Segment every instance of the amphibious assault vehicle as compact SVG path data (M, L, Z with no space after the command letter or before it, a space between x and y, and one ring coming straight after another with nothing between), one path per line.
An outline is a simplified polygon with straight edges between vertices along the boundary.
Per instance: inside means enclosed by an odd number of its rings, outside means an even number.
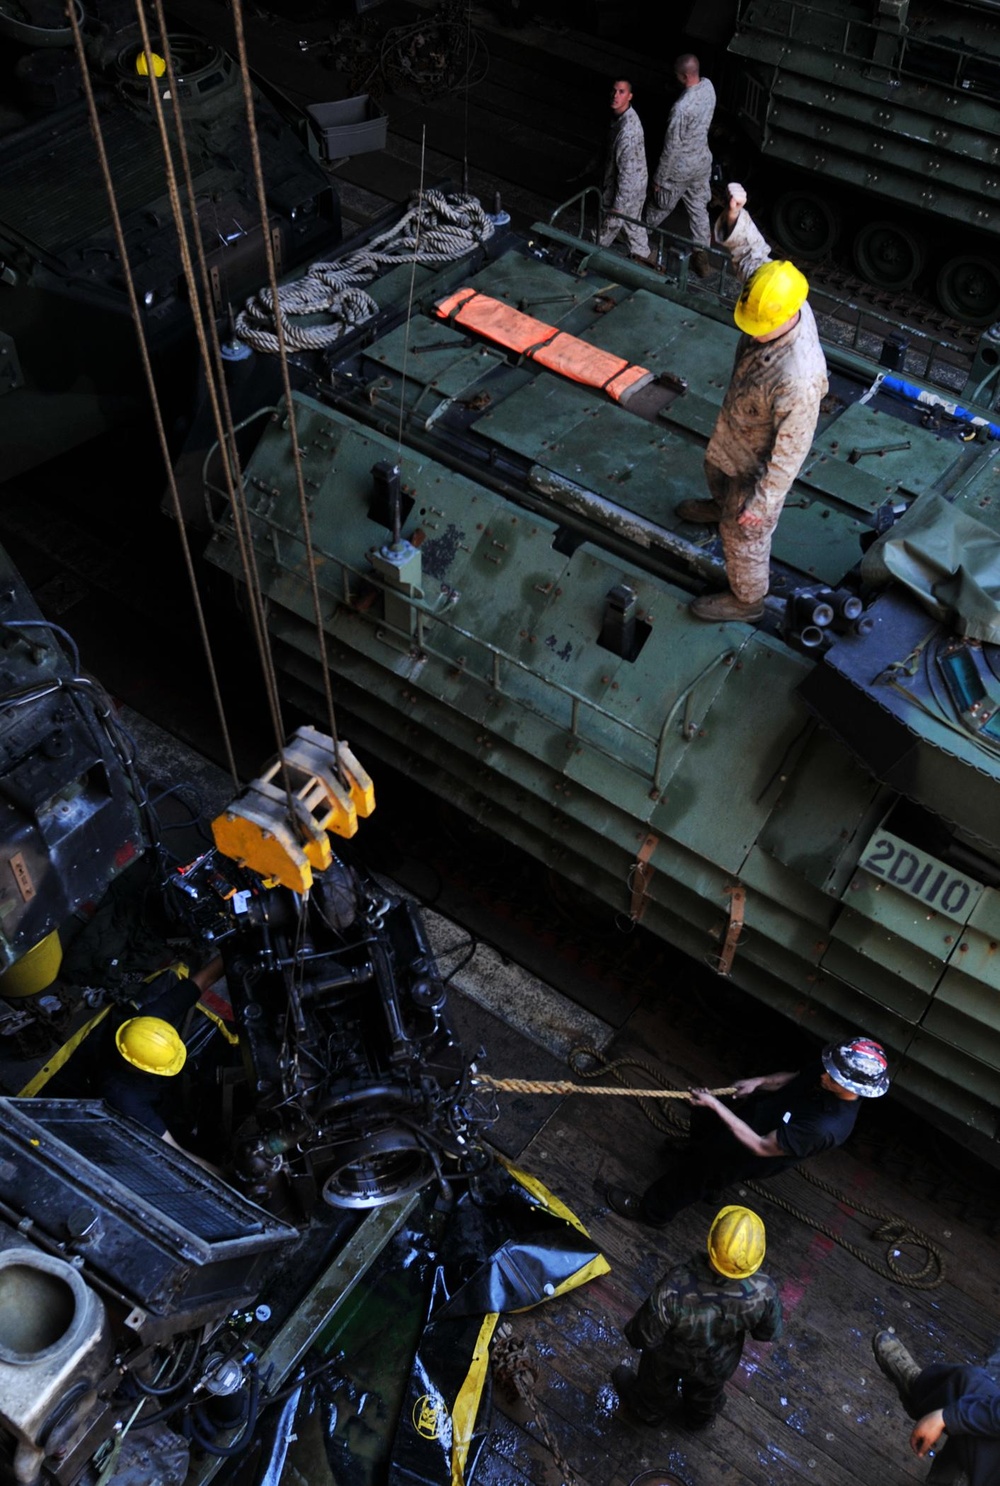
M588 242L582 203L525 236L495 235L455 266L394 271L370 287L380 312L327 353L293 355L293 406L258 404L242 435L257 441L243 468L249 530L286 693L313 709L322 695L309 583L317 583L339 703L353 712L352 737L618 910L624 925L640 923L824 1037L862 1028L888 1045L898 1092L996 1158L1000 1059L996 1000L1000 930L1000 797L995 733L1000 684L995 612L1000 428L991 415L1000 355L986 334L971 372L959 372L949 348L830 300L823 308L831 384L812 449L787 503L774 543L772 591L762 623L701 625L686 612L693 591L724 582L718 539L672 514L680 498L702 492L702 455L726 386L737 334L731 319L737 286L717 250L715 280L695 284L682 246L664 238L662 275ZM204 489L214 518L207 559L243 583L229 503L212 456ZM294 415L314 562L308 571L288 424Z
M1000 319L1000 208L997 204L1000 163L1000 31L994 6L977 0L885 0L861 4L850 0L741 0L727 59L728 90L736 117L760 153L775 196L773 230L795 258L821 258L843 249L864 279L887 290L904 290L925 278L948 314L976 327Z

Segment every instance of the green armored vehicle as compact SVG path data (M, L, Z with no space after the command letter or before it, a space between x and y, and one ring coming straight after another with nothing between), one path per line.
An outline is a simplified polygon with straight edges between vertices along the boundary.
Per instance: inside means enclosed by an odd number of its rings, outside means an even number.
M1000 505L1000 430L988 408L996 351L988 336L962 394L933 388L948 372L948 346L912 343L841 305L826 325L831 382L814 443L776 531L767 614L758 625L697 623L686 610L693 591L723 582L717 537L674 516L679 500L703 493L702 458L729 376L737 333L731 316L737 286L720 259L709 287L688 278L685 250L667 245L665 275L594 247L567 212L526 237L495 235L454 265L397 267L369 286L379 312L324 354L292 356L293 405L257 406L241 436L257 440L243 467L248 531L285 692L323 716L323 687L310 577L315 577L338 704L352 711L351 746L384 758L633 919L825 1038L864 1028L890 1049L898 1091L995 1157L1000 1089L1000 752L1000 622L994 609ZM206 461L206 492L214 517L208 560L245 581L217 454ZM302 537L299 488L311 523L312 565ZM288 437L295 416L302 487ZM982 407L961 406L976 387Z
M871 282L890 290L904 290L925 274L946 312L972 325L985 326L1000 318L1000 207L996 201L1000 187L1000 39L994 6L981 0L825 0L743 0L729 48L735 111L782 192L775 202L774 228L789 253L818 259L838 247L849 248L857 270Z

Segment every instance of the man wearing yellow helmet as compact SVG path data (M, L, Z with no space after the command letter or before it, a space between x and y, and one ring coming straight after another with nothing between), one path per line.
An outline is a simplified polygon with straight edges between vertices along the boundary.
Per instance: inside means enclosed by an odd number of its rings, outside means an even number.
M186 1063L187 1048L178 1030L193 1007L222 973L222 957L216 956L194 974L180 963L161 971L137 989L133 1004L116 1007L98 1024L65 1065L45 1084L46 1093L61 1097L97 1097L178 1149L184 1149L170 1128L178 1112L178 1090L174 1081ZM191 1157L211 1170L217 1169L197 1156Z
M752 620L762 617L768 585L771 538L787 494L812 444L822 399L828 389L827 370L813 314L807 302L808 282L792 263L771 259L769 247L745 208L747 194L741 184L730 184L728 205L715 224L716 241L728 251L743 288L733 316L743 333L737 345L732 375L705 455L705 474L711 499L682 501L676 511L683 521L719 525L730 590L695 599L689 608L696 618L707 621Z
M709 1230L706 1250L667 1271L623 1330L628 1343L641 1350L638 1372L621 1365L610 1376L622 1402L640 1421L655 1426L663 1423L680 1396L682 1422L692 1429L707 1426L722 1408L725 1383L739 1365L746 1334L765 1342L781 1336L782 1308L774 1280L760 1271L766 1248L764 1223L756 1213L742 1206L727 1206L718 1213Z
M177 1096L171 1082L183 1068L187 1057L187 1049L178 1029L205 990L220 976L222 968L221 958L216 956L197 972L189 974L186 966L174 966L158 975L148 986L152 994L143 999L137 1011L125 1010L114 1018L112 1051L107 1042L98 1075L101 1097L113 1108L130 1117L178 1149L184 1149L170 1128L176 1113ZM192 1157L207 1166L199 1157Z

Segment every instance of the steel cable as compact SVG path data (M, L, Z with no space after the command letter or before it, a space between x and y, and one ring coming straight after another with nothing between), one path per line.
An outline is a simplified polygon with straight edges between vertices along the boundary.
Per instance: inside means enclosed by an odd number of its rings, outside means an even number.
M150 399L158 441L165 468L168 488L177 523L185 566L191 586L196 617L209 674L228 766L235 785L240 785L210 638L197 584L192 556L181 514L180 499L175 480L147 342L101 125L90 76L81 29L75 6L70 5L67 10L77 61L80 71L90 126L98 156L99 166L108 200L109 212L132 318L136 331L140 359Z

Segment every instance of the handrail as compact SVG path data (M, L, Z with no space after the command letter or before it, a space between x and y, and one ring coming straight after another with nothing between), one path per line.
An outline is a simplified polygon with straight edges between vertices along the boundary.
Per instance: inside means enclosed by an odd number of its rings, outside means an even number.
M579 730L581 707L650 746L651 765L637 770L657 789L666 746L666 733L680 706L707 673L698 676L678 693L657 733L650 733L554 678L548 677L497 645L449 620L443 612L430 611L417 599L383 583L373 571L359 569L319 545L313 536L313 556L340 568L342 576L341 600L354 617L370 624L377 635L382 631L409 645L416 643L422 657L461 673L572 736L580 738L603 757L621 764L620 752ZM415 635L397 628L383 617L354 607L350 576L408 606L415 613ZM528 698L503 690L502 667L520 671L570 703L569 724L555 715L555 708L545 712ZM482 674L466 668L453 656L434 649L427 641L427 622L439 625L484 654L489 661ZM250 518L268 529L273 540L280 536L303 544L301 533L260 511L251 511ZM213 517L213 528L220 532L228 529L228 521ZM226 493L213 486L207 490L228 503Z
M939 332L908 325L874 307L862 306L817 283L810 286L810 301L820 320L820 333L830 359L836 362L838 354L856 354L877 369L882 344L889 335L903 331L908 338L906 376L921 378L954 395L970 358L967 347L944 338ZM739 295L739 282L733 270L727 253L717 248L708 249L714 261L722 260L718 287L689 277L688 260L695 244L661 227L647 230L662 245L665 268L660 281L667 293L697 294L700 305L713 304L730 312ZM568 243L578 242L581 251L614 253L613 248L603 249L557 225L556 218L587 193L581 192L556 208L546 224L538 224L537 230L561 234L559 240ZM627 259L620 259L623 269L634 267ZM968 392L962 392L964 399L975 401Z
M903 28L897 31L870 21L844 15L839 54L852 60L891 70L894 76L925 84L929 82L995 99L1000 95L1000 59L984 57L977 49L937 38L931 39L909 33ZM757 15L757 0L741 0L736 32L767 34L790 40L801 40L800 27L804 19L819 18L827 28L837 19L826 6L803 0L774 0ZM998 66L997 84L991 88L986 86L969 63L983 65L984 61ZM877 56L872 42L878 39L893 39L898 45L890 65ZM919 60L938 53L948 67L948 75L938 76ZM857 32L864 33L864 41L851 40ZM911 54L916 58L916 64L906 65Z

